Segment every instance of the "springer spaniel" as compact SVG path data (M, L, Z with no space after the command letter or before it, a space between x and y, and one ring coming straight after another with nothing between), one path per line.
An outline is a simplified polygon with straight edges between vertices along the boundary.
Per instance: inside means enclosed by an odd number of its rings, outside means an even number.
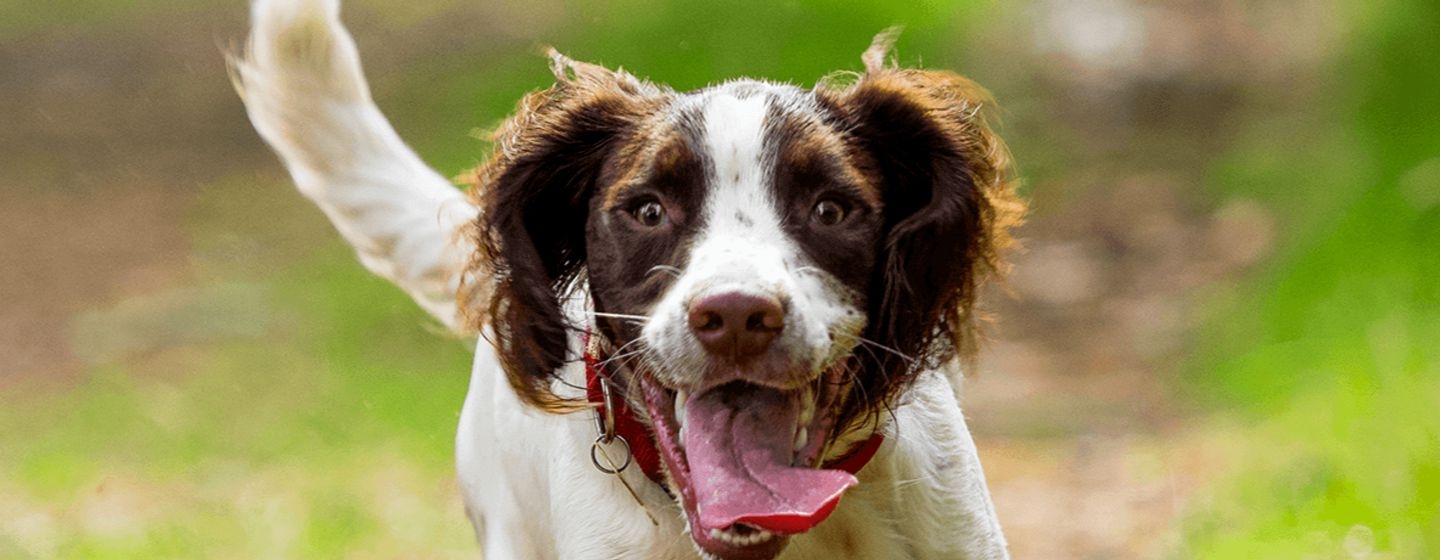
M339 20L338 0L255 0L250 49L233 64L236 83L255 127L285 162L301 191L321 207L371 270L395 282L448 327L482 331L456 441L458 472L469 514L488 560L558 558L1004 558L1008 553L958 401L956 363L973 352L976 287L994 270L1024 209L1008 178L1007 150L982 119L985 91L953 73L898 68L885 61L894 33L883 33L862 56L865 72L809 88L742 79L683 93L551 52L556 85L528 95L497 133L494 154L475 172L468 199L404 145L370 98L353 42Z

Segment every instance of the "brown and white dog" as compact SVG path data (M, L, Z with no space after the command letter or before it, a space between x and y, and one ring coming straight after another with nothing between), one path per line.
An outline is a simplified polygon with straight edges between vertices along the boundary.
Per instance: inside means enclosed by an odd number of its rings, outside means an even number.
M1007 152L980 115L985 92L952 73L896 68L885 61L892 34L882 34L863 56L865 72L810 89L747 79L684 93L552 53L556 85L528 96L497 134L494 155L476 172L468 200L403 144L370 98L352 41L338 20L338 0L256 0L249 52L235 63L236 80L254 125L284 160L300 189L324 210L371 270L392 280L448 326L482 331L457 438L457 466L467 508L488 558L1005 558L1005 544L956 395L956 362L973 351L976 287L995 269L1024 208L1007 178ZM606 473L631 461L644 467Z

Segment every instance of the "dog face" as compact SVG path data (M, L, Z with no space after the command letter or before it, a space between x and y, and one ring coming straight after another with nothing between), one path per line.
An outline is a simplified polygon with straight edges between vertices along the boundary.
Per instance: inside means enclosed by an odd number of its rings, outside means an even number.
M483 214L473 230L478 252L471 276L490 280L491 303L483 317L510 381L521 397L538 407L559 410L568 404L549 390L567 357L569 330L560 302L577 286L589 286L596 333L609 352L616 383L651 424L672 490L684 507L697 546L721 558L766 558L779 553L788 534L802 531L855 480L847 474L818 468L864 437L917 372L968 351L974 324L971 303L982 276L999 266L998 254L1023 210L1006 178L1006 150L977 113L987 98L977 86L954 74L893 68L882 64L892 36L882 35L864 56L867 71L848 87L819 86L814 89L742 80L682 94L552 53L558 84L526 98L516 116L500 129L495 156L477 172L474 192Z
M804 388L850 353L862 333L865 297L873 265L882 207L876 188L847 156L836 123L811 94L798 88L752 82L736 82L675 99L655 117L659 134L654 157L641 157L624 180L605 185L593 200L587 236L589 280L597 309L647 318L637 321L622 317L603 317L608 338L622 343L636 341L637 360L661 385L695 394L736 380L785 391Z

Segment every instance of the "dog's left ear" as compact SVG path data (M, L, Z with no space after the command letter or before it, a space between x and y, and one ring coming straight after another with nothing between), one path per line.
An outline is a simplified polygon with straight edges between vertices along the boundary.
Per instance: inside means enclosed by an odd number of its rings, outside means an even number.
M574 405L550 389L566 359L573 326L566 323L560 299L572 288L586 261L585 233L589 201L613 160L615 152L664 92L625 73L569 59L552 50L549 54L557 82L551 88L528 95L520 103L516 114L495 133L496 148L490 160L475 172L471 194L482 212L471 232L476 249L466 279L481 285L461 292L488 295L489 302L462 302L471 326L490 338L511 384L524 401L544 410L563 411Z
M877 358L883 374L863 381L868 396L888 396L921 367L934 367L958 353L968 358L975 349L976 318L973 306L977 290L988 274L1002 270L1001 252L1011 243L1009 230L1021 221L1026 208L1014 191L1008 150L987 124L984 113L992 103L987 92L964 77L948 72L898 68L885 62L897 30L882 32L863 56L866 70L853 85L843 89L822 89L821 96L840 113L863 157L871 162L884 201L885 231L870 294L868 337L916 359L910 363L888 353Z

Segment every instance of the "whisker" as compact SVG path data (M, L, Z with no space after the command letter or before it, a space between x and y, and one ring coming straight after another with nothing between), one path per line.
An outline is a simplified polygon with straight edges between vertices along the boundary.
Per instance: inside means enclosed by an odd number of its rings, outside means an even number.
M642 339L637 338L628 342L621 346L610 351L611 356L624 354L627 349L642 342Z
M863 349L869 354L869 355L872 360L876 363L882 362L880 357L871 346L862 343L856 346Z
M649 316L624 314L600 312L597 311L590 313L597 317L605 317L612 318L633 320L641 322L647 322L651 319Z
M605 376L615 384L615 376L619 373L611 373L612 370L625 370L629 363L629 358L637 356L642 352L638 350L631 353L620 356L612 356L595 365L605 372Z
M859 335L851 335L843 333L831 333L835 335L847 337L858 342L867 347L872 347L887 351L899 357L909 363L915 363L914 358L896 349Z
M622 362L627 360L642 353L642 350L635 350L628 353L614 355L602 361L597 363L597 366L602 367L606 367L615 362Z
M682 275L683 271L677 267L666 265L656 265L646 272L646 277L657 272L666 272L671 274L678 279Z

